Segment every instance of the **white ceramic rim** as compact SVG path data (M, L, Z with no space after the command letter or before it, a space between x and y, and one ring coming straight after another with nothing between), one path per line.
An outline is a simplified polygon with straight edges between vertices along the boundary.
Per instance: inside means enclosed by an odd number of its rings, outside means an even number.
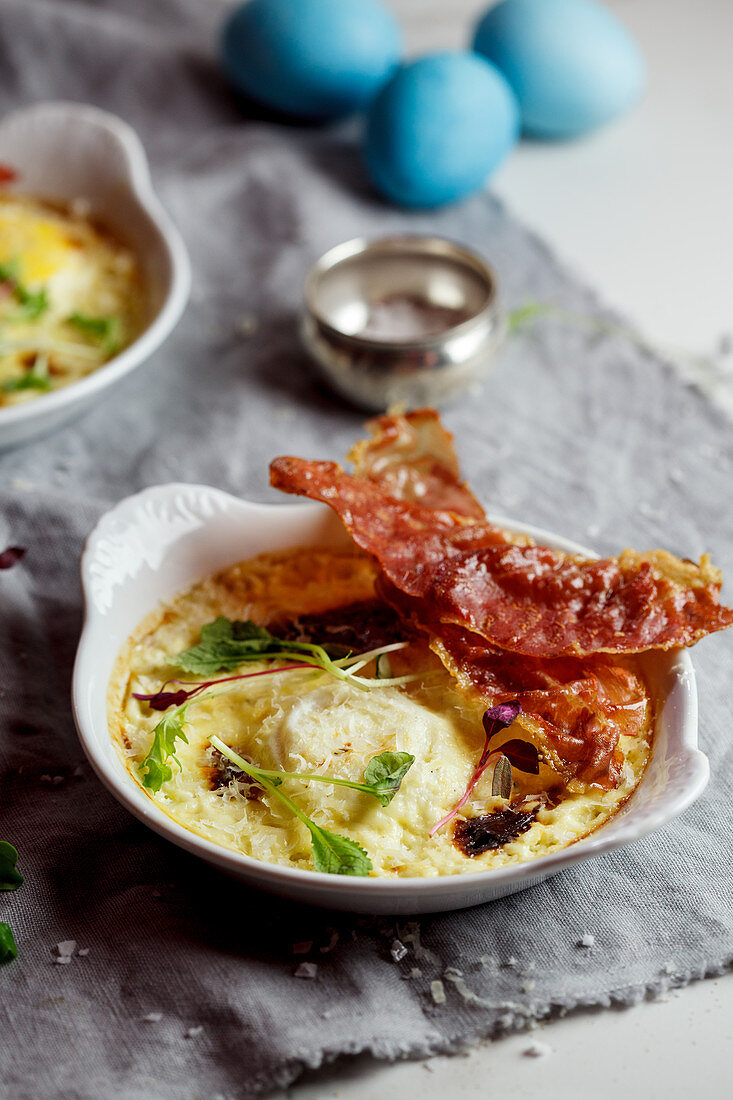
M0 443L3 428L48 414L93 397L128 374L156 351L178 322L189 299L192 278L190 260L182 237L165 210L153 189L146 152L135 130L118 116L93 106L69 101L42 102L13 112L12 118L30 118L37 113L48 113L56 110L98 123L113 134L128 157L130 189L157 228L169 254L171 269L171 283L167 296L157 314L140 335L120 353L85 377L37 400L0 408Z
M430 898L456 899L455 909L469 904L459 898L495 889L509 894L566 868L638 840L680 816L702 792L709 778L709 762L697 745L697 691L693 665L687 650L669 652L666 674L670 684L665 702L675 693L675 705L680 711L679 759L687 764L686 782L665 801L664 809L640 824L630 812L620 825L617 814L596 831L557 852L498 869L443 876L390 879L339 876L271 864L222 847L184 828L162 811L122 766L119 775L108 771L96 743L88 686L84 679L84 667L93 662L94 635L104 616L92 609L89 594L89 570L95 554L95 542L118 514L179 493L201 492L207 494L225 510L236 506L246 511L252 521L271 519L275 511L281 519L305 509L328 511L327 506L310 502L290 504L254 504L209 487L175 483L149 488L120 502L101 518L87 540L81 560L85 618L74 667L72 690L72 708L81 744L96 774L117 800L148 827L185 850L234 875L280 895L303 896L304 889L343 896L346 908L368 914L371 902L426 897L425 913L431 911ZM536 527L493 515L493 523L527 535L541 543L590 557L597 556L592 550ZM640 797L644 779L625 805ZM106 698L110 670L106 670L103 686Z

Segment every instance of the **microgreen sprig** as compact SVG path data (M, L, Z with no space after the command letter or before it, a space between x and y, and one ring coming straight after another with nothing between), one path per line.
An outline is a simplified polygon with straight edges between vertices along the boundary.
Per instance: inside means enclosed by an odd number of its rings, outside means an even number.
M13 315L6 316L5 320L34 320L43 314L49 307L49 301L46 289L42 288L37 291L31 291L21 283L19 278L20 266L17 260L9 263L0 264L0 286L8 289L20 306L20 310Z
M372 759L365 770L363 784L329 776L271 771L254 766L214 735L209 742L232 763L290 809L309 830L315 869L325 873L358 876L366 876L373 867L369 856L357 842L329 831L315 823L279 788L285 778L322 782L349 787L372 795L384 806L388 805L399 789L402 779L414 761L414 757L406 753L384 753Z
M365 770L363 782L359 782L317 773L303 773L264 769L247 762L246 774L254 779L264 776L279 785L283 779L290 779L319 782L331 785L347 787L372 796L383 806L388 806L399 790L403 779L414 762L416 757L408 753L386 751L370 759ZM231 760L230 751L224 754L223 742L217 737L211 737L211 744Z
M180 769L180 762L175 755L175 747L178 740L189 743L184 729L188 704L184 704L162 718L154 728L151 746L141 766L144 771L143 786L153 791L159 791L164 783L172 778L173 772L168 760L173 759Z
M434 836L441 828L452 820L469 800L471 793L481 777L490 765L495 765L492 780L492 794L508 798L511 794L511 766L507 757L498 752L491 752L490 743L495 735L512 724L521 712L521 704L516 700L489 708L484 712L483 721L485 736L484 747L479 761L459 802L439 821L433 826L429 833L430 837ZM506 759L510 766L507 777L506 767L502 761Z
M8 380L3 384L2 389L5 393L18 392L28 389L48 390L51 384L49 373L49 358L46 351L38 351L30 369L20 377Z
M300 662L299 663L272 668L252 673L241 674L234 676L192 683L191 681L175 680L167 680L158 691L153 693L132 693L136 700L147 702L151 709L162 711L166 710L173 706L181 706L187 702L194 699L205 691L213 687L300 669L318 669L318 666ZM174 691L164 690L168 684L178 684L183 686Z
M188 705L225 693L231 685L244 680L294 671L325 672L365 690L375 687L397 686L417 679L413 675L376 679L357 676L355 672L382 655L405 647L409 643L394 643L360 654L333 660L323 647L302 643L283 642L252 622L238 623L221 617L201 629L201 643L174 658L172 662L186 671L216 671L224 667L238 667L245 662L284 659L307 655L309 659L278 667L190 684L175 691L165 691L166 684L175 683L186 685L187 681L167 681L157 693L132 693L136 699L147 702L152 709L170 711L153 729L151 746L141 765L143 787L158 792L173 773L168 761L171 757L181 767L174 754L177 740L187 741L184 729Z
M367 690L375 685L375 680L357 676L356 672L377 657L406 647L407 643L399 642L360 654L334 659L329 653L326 647L310 643L282 640L273 635L265 628L249 620L245 621L233 620L221 616L202 627L199 643L174 657L171 663L182 670L196 675L209 676L220 671L230 671L245 663L263 660L283 660L292 661L296 659ZM379 686L394 686L405 684L416 677L379 678Z

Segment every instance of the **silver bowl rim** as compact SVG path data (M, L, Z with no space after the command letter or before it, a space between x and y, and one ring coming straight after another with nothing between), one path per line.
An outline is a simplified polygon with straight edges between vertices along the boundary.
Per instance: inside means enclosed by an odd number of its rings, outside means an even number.
M353 238L331 247L312 265L306 276L303 293L306 314L312 318L323 331L340 342L377 353L435 347L444 345L450 340L473 330L486 320L492 320L497 329L500 323L498 280L495 270L474 251L446 237L435 235L411 234L392 234L387 236ZM463 321L426 337L400 340L380 340L347 333L333 325L318 307L317 286L323 277L344 262L355 257L382 250L394 253L423 250L426 255L440 256L451 259L470 269L482 279L486 288L486 299L482 307Z

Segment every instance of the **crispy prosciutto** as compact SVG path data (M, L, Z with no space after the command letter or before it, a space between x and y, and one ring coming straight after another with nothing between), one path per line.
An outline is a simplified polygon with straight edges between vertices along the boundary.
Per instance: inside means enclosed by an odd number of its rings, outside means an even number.
M372 435L371 439L358 442L347 456L354 463L354 476L376 482L393 497L435 509L443 509L478 521L486 518L483 509L461 477L451 434L444 427L437 412L432 409L423 409L401 415L383 415L368 422L367 427Z
M631 653L692 645L705 635L733 625L733 611L719 604L721 576L705 555L698 566L660 550L641 555L627 549L618 558L586 559L536 545L515 545L504 531L486 521L472 522L446 510L438 510L396 499L378 484L346 474L335 463L313 462L288 457L276 459L271 466L271 482L275 487L326 502L337 512L357 544L375 558L385 576L397 590L428 605L433 621L461 626L482 636L493 646L534 657L582 656L600 652Z
M618 746L620 735L635 736L644 729L649 705L644 683L633 671L606 657L539 659L522 656L488 646L475 636L459 628L450 627L430 645L465 689L477 691L488 704L495 705L509 699L517 699L523 709L517 723L522 727L521 736L537 746L545 760L565 782L575 778L607 788L617 786L623 761Z
M490 708L509 700L518 700L522 708L517 723L521 728L520 736L534 745L563 783L575 778L607 788L617 786L623 761L617 746L621 735L636 736L645 726L649 706L645 686L639 676L617 658L602 654L589 657L533 658L488 645L482 637L457 626L431 622L425 602L408 599L382 578L379 583L380 597L397 609L403 619L430 635L430 647L468 693L477 693Z
M721 576L705 556L698 565L662 551L640 554L627 549L617 558L587 559L540 546L491 524L462 480L451 438L432 409L401 416L384 416L370 422L372 437L351 450L356 475L348 475L337 464L281 457L271 465L271 483L279 489L325 502L334 509L357 544L374 558L380 569L378 593L408 623L428 635L433 651L467 692L477 693L490 708L514 698L521 703L521 713L506 737L520 736L534 746L559 783L577 779L606 788L617 786L621 771L620 735L635 736L646 724L649 702L643 681L623 655L690 645L707 634L733 624L733 612L719 603Z

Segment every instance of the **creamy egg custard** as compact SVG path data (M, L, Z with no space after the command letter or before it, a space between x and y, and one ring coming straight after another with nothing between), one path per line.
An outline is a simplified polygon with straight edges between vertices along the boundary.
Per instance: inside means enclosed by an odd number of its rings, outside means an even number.
M520 763L499 775L492 762L504 744L516 746L526 734L519 719L501 728L491 744L490 765L477 777L477 764L487 748L486 701L460 687L418 634L412 633L375 596L376 566L358 550L308 549L261 556L212 576L154 612L129 639L119 657L110 687L109 716L113 739L130 772L160 808L181 825L208 840L260 860L302 869L322 869L384 877L424 877L480 871L525 861L569 845L607 821L638 784L650 752L653 712L645 694L634 704L644 712L638 735L620 737L620 780L612 789L574 779L563 781L537 757L534 771L514 749L510 755ZM324 644L346 678L319 667L286 667L309 661L308 654L260 658L194 676L184 668L213 666L225 650L206 627L217 621L227 637L227 623L256 623L279 638ZM323 866L318 829L328 837L345 838L367 856L349 867ZM158 750L165 742L171 754L161 767ZM475 782L458 812L440 826L461 801L474 778ZM244 764L259 769L260 780L243 770ZM368 655L365 665L355 661L357 651Z
M127 346L140 332L144 324L143 292L136 258L127 248L96 226L79 210L57 208L34 198L4 195L0 197L0 407L28 401L85 377Z

